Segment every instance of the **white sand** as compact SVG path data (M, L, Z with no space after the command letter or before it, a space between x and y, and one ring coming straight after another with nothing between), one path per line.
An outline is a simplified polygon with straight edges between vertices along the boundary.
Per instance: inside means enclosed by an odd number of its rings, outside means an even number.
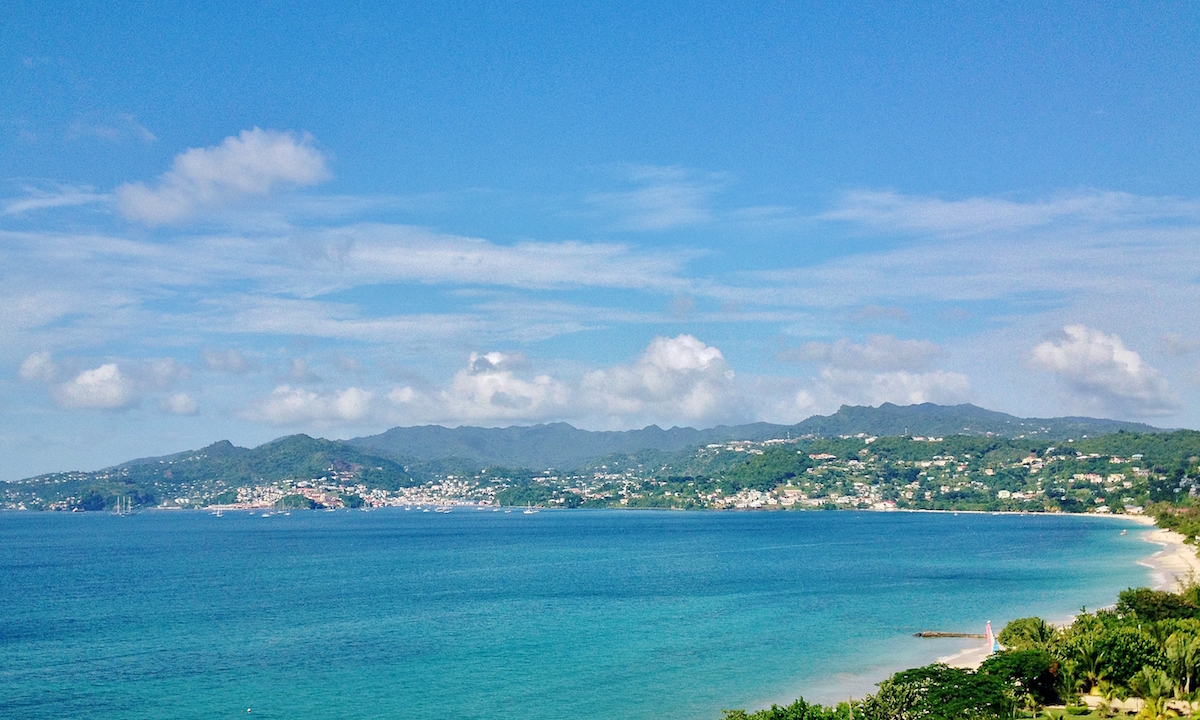
M1161 590L1177 590L1183 586L1195 581L1200 581L1200 560L1196 553L1196 547L1185 543L1185 536L1172 530L1156 529L1146 534L1143 540L1163 546L1160 550L1139 563L1151 569L1153 588Z
M1160 550L1138 563L1151 569L1152 585L1157 590L1176 590L1193 581L1200 582L1200 558L1196 554L1197 547L1185 543L1185 536L1172 530L1156 529L1144 535L1144 541L1162 546ZM952 655L939 658L939 662L955 667L977 669L990 653L985 641L976 646L966 648ZM1155 521L1147 517L1140 517L1135 519L1139 524L1153 526ZM1073 617L1064 621L1051 623L1057 625L1067 625L1074 621Z
M978 647L970 647L950 656L938 658L938 661L953 667L976 670L990 654L990 649L984 640Z

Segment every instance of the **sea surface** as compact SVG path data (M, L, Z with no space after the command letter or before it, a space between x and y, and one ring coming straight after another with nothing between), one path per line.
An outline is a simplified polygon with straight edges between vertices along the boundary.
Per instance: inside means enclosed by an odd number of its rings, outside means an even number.
M863 694L892 670L925 663L963 648L964 642L913 638L922 629L981 632L989 619L998 632L1008 619L1034 614L1053 619L1113 603L1119 589L1148 583L1148 570L1135 562L1158 549L1142 540L1145 530L1126 522L1083 517L897 513L548 511L531 514L460 509L448 514L394 510L293 513L266 517L245 513L149 512L123 517L102 514L0 513L0 718L327 718L718 719L722 709L791 701L798 695L827 702Z

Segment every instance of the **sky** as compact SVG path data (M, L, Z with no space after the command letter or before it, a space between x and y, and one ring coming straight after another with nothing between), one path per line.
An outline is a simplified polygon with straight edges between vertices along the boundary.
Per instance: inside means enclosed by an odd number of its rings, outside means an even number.
M296 432L341 439L414 424L502 426L562 421L593 430L799 420L849 404L970 403L1023 416L1089 415L1143 421L1162 427L1200 427L1200 7L1192 3L591 3L282 3L51 3L14 1L0 29L0 479L107 465L229 440L247 446Z

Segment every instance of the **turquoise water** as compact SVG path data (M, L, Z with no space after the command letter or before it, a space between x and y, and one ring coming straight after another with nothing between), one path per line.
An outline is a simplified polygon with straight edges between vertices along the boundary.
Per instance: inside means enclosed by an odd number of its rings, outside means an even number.
M919 629L976 631L1030 613L1052 618L1113 602L1119 589L1148 582L1148 571L1135 562L1157 550L1130 524L1079 517L874 513L481 512L466 510L446 514L391 511L297 512L285 517L185 512L132 515L0 513L0 588L5 620L0 627L0 718L224 718L251 714L268 718L718 718L722 709L807 697L828 700L869 687L890 669L929 661L960 646L911 637Z

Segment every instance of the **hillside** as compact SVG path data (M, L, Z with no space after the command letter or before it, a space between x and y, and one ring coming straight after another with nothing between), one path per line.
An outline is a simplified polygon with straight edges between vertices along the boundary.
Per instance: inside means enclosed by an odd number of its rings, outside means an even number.
M179 496L218 502L234 502L239 488L306 481L323 478L375 488L396 489L417 483L404 466L392 459L376 456L368 451L339 442L313 438L306 435L294 435L277 439L254 448L243 448L221 441L201 449L160 457L139 459L101 470L47 474L8 485L22 487L33 505L41 504L53 508L55 503L98 510L110 504L114 497L128 497L135 506L155 505ZM22 494L10 488L8 494Z
M1035 437L1054 440L1113 433L1121 430L1156 433L1157 429L1145 424L1090 418L1022 418L969 405L945 406L930 404L899 406L887 403L879 407L843 406L830 416L815 416L795 425L756 424L716 427L702 430L674 427L667 430L654 426L628 431L585 431L564 423L501 428L422 426L393 428L379 435L351 439L347 443L388 457L429 461L454 458L481 466L492 465L535 468L575 468L604 456L630 454L645 451L675 452L700 445L733 440L760 440L790 437L835 437L862 433L881 436L993 435L1000 437Z
M675 427L665 430L656 426L627 431L590 431L578 429L566 423L501 428L422 426L393 428L379 435L350 439L348 444L387 456L428 461L456 458L482 466L491 465L534 468L574 467L605 455L628 454L647 449L673 452L708 443L740 439L758 440L786 436L787 427L763 423L735 426L722 426L701 430Z
M818 437L833 437L863 433L880 436L918 435L923 436L968 435L992 435L1011 438L1032 436L1054 440L1109 434L1122 430L1141 433L1159 432L1158 428L1141 423L1082 417L1042 418L1023 418L966 404L946 406L929 403L906 406L884 403L878 407L860 406L843 406L834 414L827 416L814 416L790 428L795 435L811 434Z

